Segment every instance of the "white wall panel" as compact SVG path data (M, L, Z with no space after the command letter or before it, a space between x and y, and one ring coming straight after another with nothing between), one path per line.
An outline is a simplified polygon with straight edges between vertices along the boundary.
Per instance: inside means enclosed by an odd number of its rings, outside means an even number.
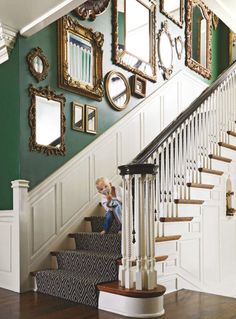
M11 223L4 222L0 222L0 268L0 272L11 272L12 268L12 227Z
M163 127L165 127L172 121L176 118L179 112L178 103L179 94L178 89L178 82L172 82L164 91L163 93L162 91L163 97L163 104L162 108L163 120Z
M53 187L36 202L32 206L31 212L32 214L32 233L33 241L32 252L34 253L54 235L56 234L56 202L55 187Z
M233 281L231 282L236 282L236 274L235 276L236 268L236 221L231 219L232 218L228 218L228 220L222 220L221 227L221 254L222 276L222 280L228 282Z
M76 170L67 175L61 182L61 192L62 218L62 222L61 227L69 220L84 206L89 202L89 162L88 157L79 163Z
M145 146L149 143L160 133L161 127L161 123L160 104L160 98L157 98L148 105L146 110L144 114L144 146Z
M200 263L200 240L198 239L190 239L188 240L184 240L179 242L180 257L179 261L179 265L180 269L184 271L189 275L195 279L199 280L200 278L200 268L201 270Z

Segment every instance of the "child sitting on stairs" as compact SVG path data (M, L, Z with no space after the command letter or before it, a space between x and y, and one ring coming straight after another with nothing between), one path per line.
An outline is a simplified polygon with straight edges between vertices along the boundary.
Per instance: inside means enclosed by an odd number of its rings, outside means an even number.
M104 208L106 212L105 217L105 221L103 227L103 229L100 234L105 235L103 234L108 233L112 223L115 217L116 220L119 224L121 230L121 213L122 205L121 201L122 195L122 188L120 187L114 187L110 181L105 177L101 177L96 180L96 187L98 192L102 195L101 202L101 203Z

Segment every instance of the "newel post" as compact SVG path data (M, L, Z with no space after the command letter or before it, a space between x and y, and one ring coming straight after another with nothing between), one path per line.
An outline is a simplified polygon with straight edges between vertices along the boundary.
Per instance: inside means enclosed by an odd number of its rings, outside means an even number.
M16 265L18 269L18 287L19 293L30 289L29 280L29 241L28 237L29 231L28 227L29 215L28 194L29 182L25 180L16 180L12 181L13 195L13 207L14 217L16 221L15 236L14 235L15 240L13 244L17 255L16 261L19 265Z
M122 264L120 270L120 285L128 289L136 288L136 290L151 290L157 287L157 274L155 268L155 251L154 247L155 243L154 221L155 209L155 185L157 170L157 166L153 164L132 164L119 167L123 182L123 197L122 220ZM132 268L135 264L136 266L135 273Z

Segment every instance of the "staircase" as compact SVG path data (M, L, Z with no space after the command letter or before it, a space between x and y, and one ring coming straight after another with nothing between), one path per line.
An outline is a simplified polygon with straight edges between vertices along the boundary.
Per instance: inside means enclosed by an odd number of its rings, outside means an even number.
M181 114L148 145L130 164L119 167L123 182L123 188L129 197L123 196L122 235L117 234L117 227L113 224L113 233L103 236L98 233L102 230L103 218L94 216L85 219L91 223L92 233L78 233L69 236L74 238L76 245L76 251L53 252L57 259L58 269L41 271L36 273L38 291L100 308L106 310L135 317L143 315L150 317L164 313L161 299L155 300L160 305L148 314L148 306L144 303L140 314L134 313L127 308L134 308L138 305L129 303L128 299L139 299L140 304L146 298L161 297L165 291L164 287L156 284L156 261L160 264L168 260L168 253L161 256L157 253L161 244L180 241L182 234L168 231L168 225L190 225L195 221L194 209L206 205L211 197L211 192L219 185L221 177L229 173L229 167L233 165L236 159L236 66L232 65ZM123 308L123 312L119 312L115 305L117 301L124 302L124 296L128 297L126 301L130 305ZM119 285L117 265L119 265ZM98 301L98 290L100 294Z

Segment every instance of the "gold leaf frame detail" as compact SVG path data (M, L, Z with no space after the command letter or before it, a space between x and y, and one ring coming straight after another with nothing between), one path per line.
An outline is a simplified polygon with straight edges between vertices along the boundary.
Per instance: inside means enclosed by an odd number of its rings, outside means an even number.
M157 82L157 78L156 55L156 4L151 0L150 1L151 5L150 9L149 9L151 13L150 16L151 21L151 25L150 29L151 29L149 36L151 45L150 47L151 53L151 62L149 63L153 71L153 75L151 76L134 67L131 66L122 61L121 57L119 56L118 41L118 27L117 2L120 0L112 0L113 7L112 10L112 16L113 34L112 32L113 40L113 63L118 65L129 71L139 75L153 82ZM133 55L129 53L129 55L131 55L132 56ZM136 1L140 2L139 0ZM126 52L128 51L123 51Z
M183 26L183 1L185 0L179 0L180 2L180 21L174 18L171 14L166 11L165 12L164 5L164 1L166 0L160 0L160 12L163 14L169 19L180 27L182 28Z
M98 32L93 32L93 30L85 27L81 25L76 21L69 16L63 16L58 22L58 83L59 87L96 100L101 101L104 95L104 91L102 75L102 59L103 53L102 48L104 41L104 37L102 33ZM92 64L93 68L93 84L91 85L85 83L81 81L73 79L69 73L68 66L68 38L67 33L70 32L87 41L91 44L93 51L93 60Z
M212 52L212 13L204 3L202 0L186 0L186 65L191 69L203 76L205 78L210 79L211 77ZM192 10L193 6L197 6L196 5L200 7L202 11L207 22L207 49L206 47L207 55L207 67L202 66L202 65L192 58Z
M75 15L77 15L80 19L85 20L89 20L94 21L96 18L98 16L105 12L108 7L110 0L88 0L86 1L74 10Z
M65 143L64 139L66 124L66 120L64 112L64 108L66 99L62 94L56 95L54 91L49 88L48 86L44 88L36 88L32 85L30 85L29 90L29 94L31 97L31 104L28 115L29 125L31 129L31 135L29 139L29 143L30 151L36 151L45 153L48 155L65 155L66 150L65 147ZM60 108L61 114L60 118L61 120L61 128L60 147L58 147L47 145L41 145L36 142L36 102L35 95L51 100L59 102L61 109Z
M38 82L43 80L47 77L48 73L49 65L48 60L44 54L43 53L42 49L38 47L34 48L28 53L28 54L26 58L28 63L29 70L34 77ZM35 69L34 64L34 60L37 56L38 57L41 59L43 65L43 69L41 73L37 72Z

